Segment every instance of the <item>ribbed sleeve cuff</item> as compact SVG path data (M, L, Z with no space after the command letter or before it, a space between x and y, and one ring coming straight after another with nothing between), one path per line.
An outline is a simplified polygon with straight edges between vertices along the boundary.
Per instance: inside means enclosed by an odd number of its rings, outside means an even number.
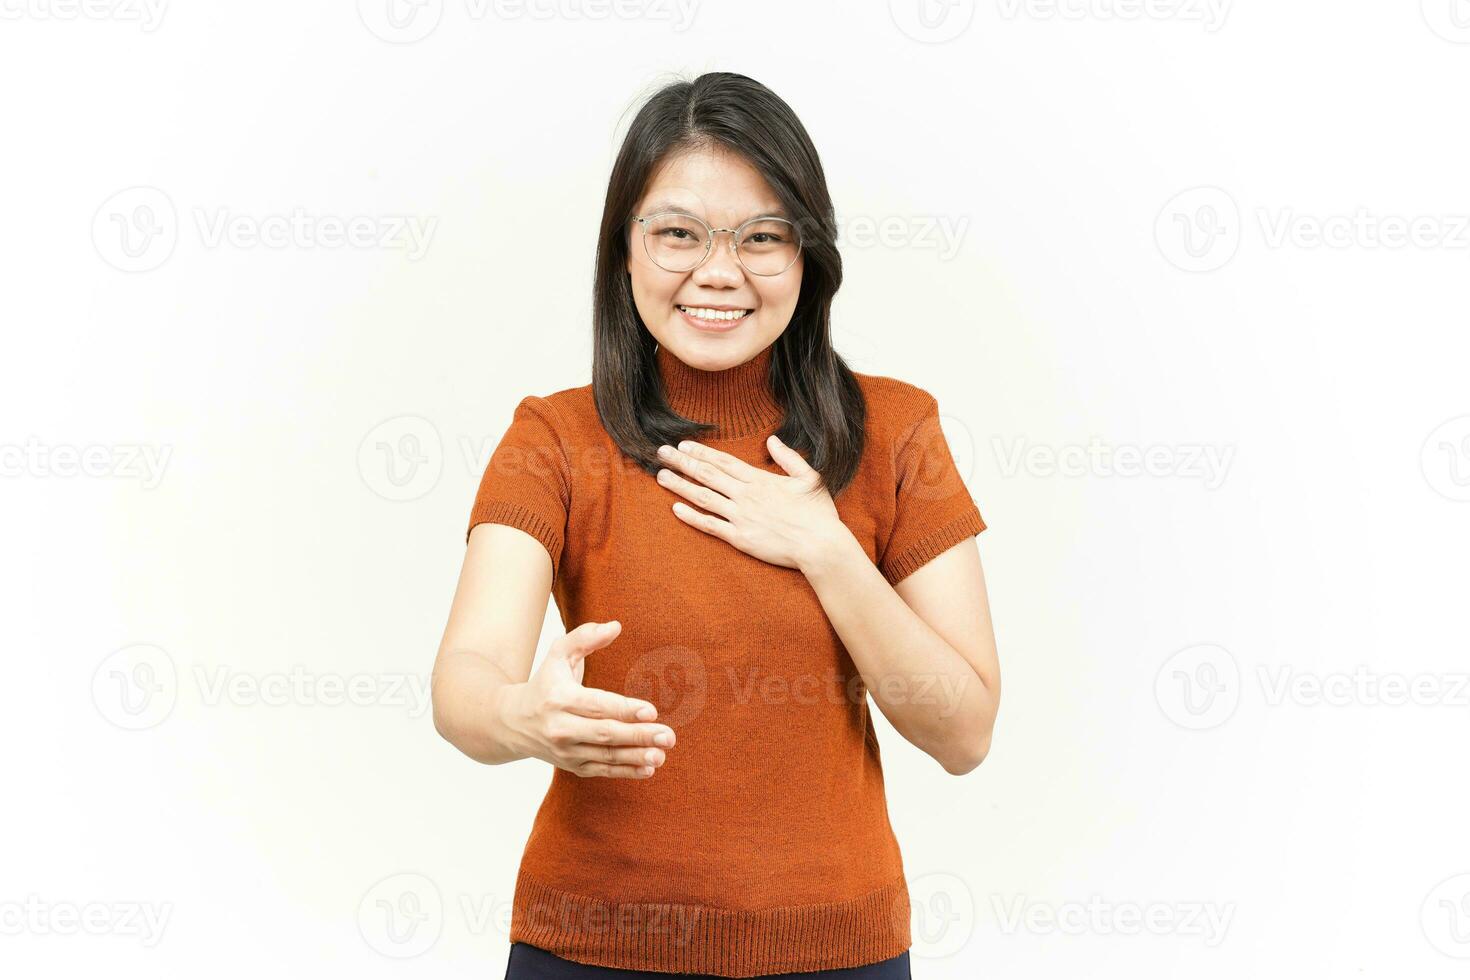
M897 956L911 947L909 894L903 876L866 895L841 903L742 910L693 905L617 903L555 889L520 871L515 888L510 940L529 943L568 960L600 966L656 972L708 974L725 977L752 977L766 974L837 969L867 965Z
M967 510L896 555L886 558L880 565L880 570L890 585L895 585L910 574L957 543L982 532L986 527L977 506L972 501Z
M496 523L516 527L535 537L545 547L552 562L554 582L558 571L563 542L561 528L530 509L514 503L492 500L480 500L474 505L466 532L466 541L476 525L483 523Z

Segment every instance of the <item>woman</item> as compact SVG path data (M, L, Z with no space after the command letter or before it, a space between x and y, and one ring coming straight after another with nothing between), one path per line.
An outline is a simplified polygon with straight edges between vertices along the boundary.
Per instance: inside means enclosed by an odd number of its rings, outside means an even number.
M900 734L957 776L976 767L988 751L999 695L998 666L975 537L985 526L953 463L929 392L900 380L851 372L830 346L830 306L842 278L831 202L817 153L793 111L769 89L742 75L716 72L658 90L634 118L611 173L596 262L592 384L522 399L482 478L470 517L466 556L432 680L436 729L469 757L491 764L536 757L555 767L515 881L508 977L628 977L627 971L742 977L840 970L852 980L909 977L910 906L898 846L889 823L869 695ZM568 631L530 673L549 593Z

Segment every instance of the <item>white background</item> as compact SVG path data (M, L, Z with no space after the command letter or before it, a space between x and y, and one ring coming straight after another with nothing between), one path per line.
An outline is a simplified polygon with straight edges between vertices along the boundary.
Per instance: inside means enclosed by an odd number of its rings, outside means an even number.
M0 626L3 630L0 967L8 976L486 977L504 974L510 887L549 769L539 761L481 768L434 735L425 696L481 468L520 398L589 382L591 256L610 164L632 105L672 72L743 71L792 104L820 150L841 225L846 278L835 309L836 345L856 370L899 377L930 389L989 529L981 535L1005 683L992 756L970 776L952 778L880 722L890 806L914 897L914 977L1462 977L1470 954L1470 839L1466 835L1466 555L1470 540L1470 342L1467 331L1470 4L1080 0L873 2L481 6L472 0L434 0L393 28L383 3L67 4L59 0L3 0L0 28L3 372L0 376ZM327 245L315 233L357 218L371 231L358 245ZM298 212L304 232L258 241Z

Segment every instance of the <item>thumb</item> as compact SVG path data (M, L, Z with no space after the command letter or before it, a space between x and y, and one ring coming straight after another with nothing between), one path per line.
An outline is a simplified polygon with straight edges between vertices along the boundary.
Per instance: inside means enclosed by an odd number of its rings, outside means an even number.
M776 435L772 434L767 440L767 447L772 459L777 463L791 476L805 476L815 472L805 459L795 450L780 440Z
M563 648L570 665L575 666L583 661L588 654L608 644L620 633L621 625L617 619L605 622L586 622L566 634Z

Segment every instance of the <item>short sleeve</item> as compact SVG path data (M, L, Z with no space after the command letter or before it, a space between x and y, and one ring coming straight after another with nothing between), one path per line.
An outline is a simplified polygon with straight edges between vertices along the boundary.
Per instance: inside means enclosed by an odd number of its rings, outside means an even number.
M541 541L551 558L554 579L559 569L570 503L570 467L555 425L556 411L545 398L528 395L517 404L511 423L491 456L478 487L466 532L466 539L477 524L489 522L517 527Z
M962 478L940 424L937 400L925 391L919 415L899 432L895 442L895 499L892 526L876 563L889 584L895 584L956 544L983 531L987 527Z

